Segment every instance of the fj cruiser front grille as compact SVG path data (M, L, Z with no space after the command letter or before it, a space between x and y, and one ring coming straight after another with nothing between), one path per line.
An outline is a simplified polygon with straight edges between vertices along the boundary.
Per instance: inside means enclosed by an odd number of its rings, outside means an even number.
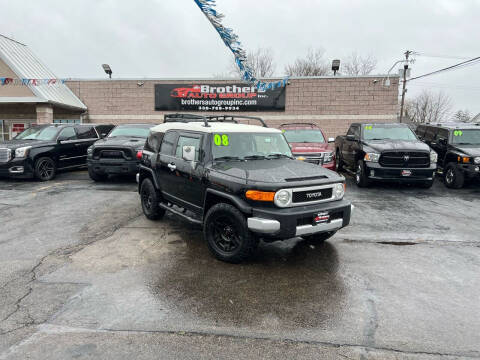
M426 168L430 166L430 156L428 153L420 152L408 152L402 151L394 152L383 152L380 157L379 162L382 167L392 167L415 168Z
M5 163L11 160L11 150L9 149L4 148L0 148L0 163Z
M294 191L292 195L292 203L305 203L322 200L329 199L332 197L332 187L328 188L316 189L311 190L299 191Z

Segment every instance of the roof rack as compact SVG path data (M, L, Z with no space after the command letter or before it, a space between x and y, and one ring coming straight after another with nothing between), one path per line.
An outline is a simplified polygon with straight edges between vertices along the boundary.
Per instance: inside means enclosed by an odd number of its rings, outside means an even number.
M209 122L227 122L238 123L237 119L242 119L255 120L260 121L263 127L268 127L265 122L261 118L257 117L246 116L228 115L208 115L186 114L177 113L173 114L164 114L164 123L171 122L182 122L186 123L191 122L196 122L203 121L205 127L210 127Z
M267 125L262 118L258 117L247 116L237 115L208 115L210 116L205 116L207 117L209 121L227 122L231 122L238 123L237 119L257 120L261 123L263 127L268 127Z

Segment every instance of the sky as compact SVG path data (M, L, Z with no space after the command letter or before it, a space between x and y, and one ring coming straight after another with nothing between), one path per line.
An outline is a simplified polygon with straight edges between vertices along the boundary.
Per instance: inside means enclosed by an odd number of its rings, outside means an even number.
M102 62L110 64L114 78L176 78L209 77L227 72L232 56L215 31L193 0L14 0L0 0L1 18L0 33L28 45L59 78L102 78L106 76L101 67ZM285 65L306 54L310 48L325 50L325 60L341 59L353 52L372 55L379 61L374 74L385 74L406 50L417 51L412 66L412 78L480 55L480 0L227 0L217 0L217 10L225 14L224 25L233 28L246 50L254 50L260 47L271 49L275 58L277 74L282 76ZM452 98L452 111L466 109L475 114L480 112L480 63L466 68L412 81L408 86L407 99L414 97L424 90L441 91Z

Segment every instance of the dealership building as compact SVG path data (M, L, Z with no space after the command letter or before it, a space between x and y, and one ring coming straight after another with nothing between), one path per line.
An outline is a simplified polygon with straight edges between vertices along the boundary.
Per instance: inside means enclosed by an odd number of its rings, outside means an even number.
M344 133L352 122L396 122L398 117L398 92L399 78L395 75L389 77L389 86L385 85L386 75L364 76L291 77L286 86L262 92L238 81L212 78L190 79L69 79L51 84L21 84L21 79L56 79L55 75L24 44L0 35L0 79L4 80L0 88L0 140L9 139L25 128L34 124L53 123L161 123L165 113L188 112L199 114L223 114L261 116L269 126L277 127L283 123L300 122L317 123L329 137ZM281 79L268 79L265 81L281 81Z

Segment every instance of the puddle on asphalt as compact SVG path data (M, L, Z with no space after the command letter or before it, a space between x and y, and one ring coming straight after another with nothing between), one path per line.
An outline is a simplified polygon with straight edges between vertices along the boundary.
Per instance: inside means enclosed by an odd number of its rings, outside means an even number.
M249 261L242 264L227 264L214 259L209 253L200 231L186 231L184 227L174 227L186 244L183 248L182 256L175 255L175 259L159 269L157 277L152 279L150 289L154 296L174 312L185 314L191 317L209 320L217 325L254 326L272 328L279 326L283 328L320 328L327 325L334 317L338 319L345 305L345 289L342 278L338 273L338 256L335 246L329 242L319 245L314 245L305 241L296 239L268 244L262 242L254 257Z

